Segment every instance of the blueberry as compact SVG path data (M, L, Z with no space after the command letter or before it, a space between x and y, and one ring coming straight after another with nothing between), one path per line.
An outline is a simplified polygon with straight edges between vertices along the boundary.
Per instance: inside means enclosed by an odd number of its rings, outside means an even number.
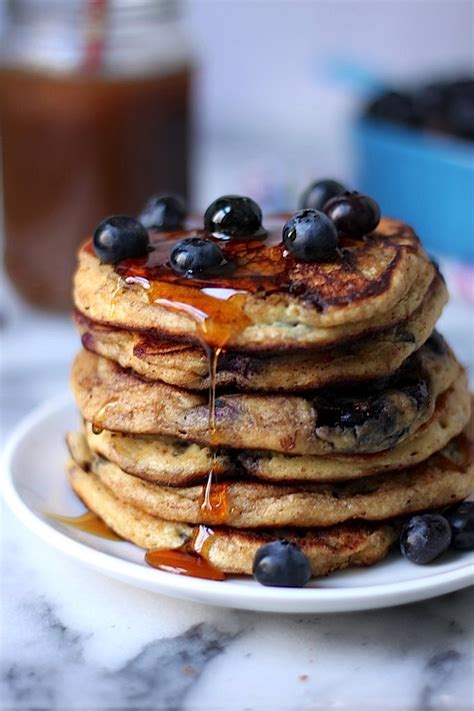
M252 236L261 229L262 217L262 213L259 206L250 198L231 195L221 197L216 200L207 208L204 218L205 229L211 233L218 233L229 236Z
M373 231L379 223L380 219L380 210L376 201L369 197L356 192L346 192L332 199L325 205L324 210L325 214L333 221L339 233L358 238Z
M186 238L177 243L173 249L170 256L170 263L173 270L177 275L191 276L199 274L211 273L216 273L226 262L224 255L219 246L210 240L198 238Z
M96 227L93 238L93 244L96 255L102 263L113 264L128 258L145 256L149 250L149 239L147 231L140 222L133 218L123 215L115 215L105 219Z
M404 526L400 536L400 548L402 553L407 559L416 564L423 565L431 562L437 558L449 548L451 541L451 528L446 518L438 514L425 514L411 517Z
M159 196L154 196L149 199L139 217L140 222L148 229L158 230L162 231L179 229L183 226L186 215L186 209L184 201L180 196L174 195L161 195Z
M298 212L286 222L283 228L283 241L287 249L298 259L306 262L321 261L327 261L335 258L338 241L337 231L332 221L322 212L311 209L305 209Z
M308 208L318 210L322 210L327 202L331 199L344 193L347 189L339 182L329 179L326 179L314 182L305 190L300 199L299 204L299 208L302 209Z
M426 346L434 353L438 355L444 355L448 352L448 348L446 342L441 334L436 330L434 330L431 335L426 342Z
M450 510L445 514L452 531L452 539L451 544L453 548L460 550L470 550L474 549L474 501L467 501L459 504Z
M253 574L257 581L265 586L290 587L303 587L309 580L311 576L311 571L308 559L301 549L296 545L286 540L276 540L260 547L256 552L253 563Z

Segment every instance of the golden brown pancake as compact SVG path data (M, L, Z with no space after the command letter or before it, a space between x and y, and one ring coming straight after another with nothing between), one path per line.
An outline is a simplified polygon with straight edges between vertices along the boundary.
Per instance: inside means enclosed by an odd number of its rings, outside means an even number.
M318 391L312 395L296 396L245 394L222 394L217 398L215 407L216 431L213 437L213 445L247 449L265 449L295 454L320 454L382 451L401 443L433 415L437 396L449 387L459 375L460 367L449 349L438 351L427 343L389 381L338 391ZM159 434L209 444L209 411L207 398L157 381L151 382L138 378L106 359L82 350L73 367L71 384L76 401L84 418L100 428L131 434Z
M166 265L172 246L180 239L201 234L200 230L150 234L154 250L147 259L129 260L117 267L100 263L88 243L79 250L79 263L74 282L74 302L79 312L96 322L124 329L153 331L155 335L185 342L201 343L203 338L214 345L251 350L264 350L313 347L325 348L349 341L364 334L385 330L409 318L423 301L436 272L412 229L403 223L385 218L374 232L359 240L341 238L339 255L334 262L299 262L287 254L281 241L281 231L284 220L269 220L269 240L231 240L219 243L230 262L237 265L234 275L194 279L177 278ZM240 292L229 295L229 289Z
M201 553L216 567L225 573L251 575L254 556L260 546L272 540L284 538L297 544L309 559L313 576L323 576L333 571L349 567L369 566L384 558L397 538L397 527L390 524L381 525L357 523L322 529L280 529L271 531L236 529L221 527L214 528ZM67 467L71 486L88 508L96 513L120 536L143 548L150 549L177 548L192 539L193 527L163 520L117 498L97 476L80 468L73 460L69 460Z
M119 499L154 516L183 523L228 525L236 528L301 527L324 527L353 520L381 521L422 511L439 508L463 500L471 492L474 485L474 463L472 453L472 445L464 434L453 440L440 452L414 467L396 473L388 473L347 482L329 484L279 485L241 479L213 485L220 498L216 511L205 508L205 485L186 487L165 487L150 483L126 473L113 463L90 453L84 435L80 433L69 433L68 444L73 458L79 465L94 473Z
M94 431L91 423L85 421L84 426L86 438L91 451L115 463L127 472L149 481L170 486L178 486L203 481L208 475L211 468L217 476L226 475L227 478L235 472L237 452L226 450L218 450L214 455L209 447L176 439L171 437L128 435L103 429Z
M467 378L464 370L451 387L438 397L432 418L416 431L412 436L396 447L379 453L367 455L287 455L273 452L257 451L219 450L214 456L209 447L168 437L128 435L105 430L94 432L91 423L85 423L85 434L91 451L116 464L125 471L148 481L169 486L179 486L202 482L206 479L211 468L217 477L235 475L240 464L247 472L255 477L271 481L329 481L346 480L411 466L424 460L443 447L463 430L470 418L470 399L467 387Z
M262 355L230 351L220 354L217 361L216 387L233 387L242 390L299 390L319 388L338 383L386 377L396 371L409 356L421 347L430 335L447 299L446 287L440 277L436 276L421 304L407 320L396 326L348 345L324 351L312 351L269 354ZM209 386L209 359L203 347L168 340L158 340L146 332L120 329L94 322L76 311L75 320L85 349L108 358L150 380L161 380L169 384L193 390L207 390Z
M71 458L67 467L72 487L89 508L121 536L145 548L192 548L224 572L250 574L255 553L263 543L284 537L298 544L308 557L315 576L351 565L369 565L382 558L396 539L404 517L417 512L438 510L464 499L474 487L473 442L461 431L470 414L466 374L441 337L431 332L447 298L445 284L411 228L401 222L384 218L374 232L359 239L340 236L337 254L330 262L301 262L285 250L281 239L284 216L266 219L261 235L223 240L193 224L178 232L150 232L151 248L146 256L109 265L99 263L90 241L81 247L74 286L75 316L85 349L78 355L72 371L72 389L84 421L83 432L67 435ZM176 276L169 264L171 249L183 238L193 236L217 240L225 258L212 275Z

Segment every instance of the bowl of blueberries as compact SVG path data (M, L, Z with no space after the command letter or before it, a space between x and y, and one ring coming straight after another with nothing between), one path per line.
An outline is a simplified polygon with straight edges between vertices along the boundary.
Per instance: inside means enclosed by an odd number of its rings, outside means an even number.
M374 96L366 103L362 115L356 123L354 133L358 184L362 191L373 196L381 206L383 213L389 216L397 216L413 225L430 250L455 257L474 264L474 77L461 77L456 79L431 82L401 90L386 90Z

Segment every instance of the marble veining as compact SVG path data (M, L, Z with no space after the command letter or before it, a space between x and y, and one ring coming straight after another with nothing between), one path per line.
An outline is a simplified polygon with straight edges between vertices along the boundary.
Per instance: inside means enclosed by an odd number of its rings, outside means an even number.
M142 707L163 708L178 711L183 708L183 702L191 688L206 667L217 655L222 654L234 636L220 631L212 625L201 623L191 627L182 634L174 638L154 640L145 646L141 652L116 671L105 675L104 679L109 689L104 696L104 702L108 703L115 698L117 703L123 701L127 707Z
M354 614L289 616L226 610L177 600L130 587L82 567L40 542L7 511L2 510L0 708L4 711L163 711L472 711L474 706L473 657L474 623L472 589L403 607ZM20 304L7 291L2 309L2 437L39 401L66 389L69 365L79 342L68 319L39 313ZM453 343L473 372L472 334L465 328L471 313L465 304L453 302L442 317L441 330Z

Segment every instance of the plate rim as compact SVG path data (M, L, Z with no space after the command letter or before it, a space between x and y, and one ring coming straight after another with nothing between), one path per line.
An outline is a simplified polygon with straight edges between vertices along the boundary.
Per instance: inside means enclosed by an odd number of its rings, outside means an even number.
M467 587L474 584L474 565L471 561L453 570L437 572L419 579L370 585L327 588L310 587L294 589L259 586L234 585L232 580L221 582L174 575L140 565L133 561L122 559L109 552L97 550L82 542L78 541L55 528L35 513L22 498L15 485L13 467L13 461L24 438L47 418L59 415L61 411L71 408L74 402L70 393L64 393L47 400L37 406L22 418L10 434L3 449L1 478L3 498L14 515L31 531L41 539L60 552L101 573L137 586L165 594L213 605L250 610L302 614L309 612L324 613L377 609L430 598Z

